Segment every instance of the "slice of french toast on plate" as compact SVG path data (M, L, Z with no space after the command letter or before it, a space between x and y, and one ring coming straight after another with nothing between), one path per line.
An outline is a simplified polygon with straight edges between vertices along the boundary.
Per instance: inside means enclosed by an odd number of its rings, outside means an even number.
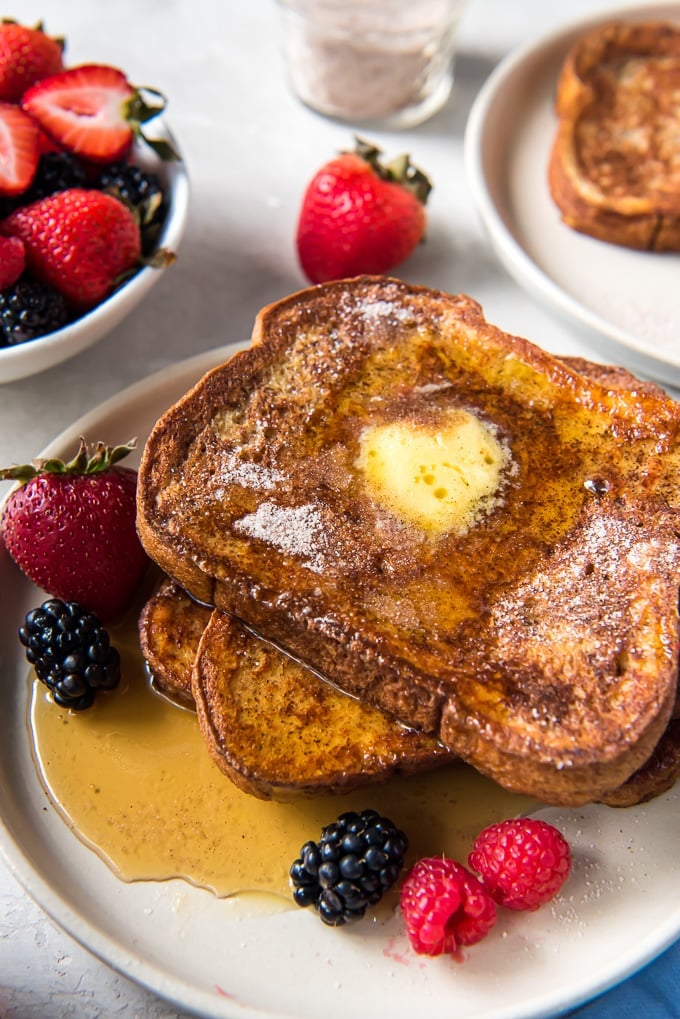
M427 770L453 758L433 738L418 736L378 712L345 695L244 629L236 620L198 604L167 578L145 604L139 619L140 641L157 689L182 705L195 707L192 691L193 678L201 727L208 749L222 771L245 791L262 798L286 799L302 794L340 792L390 779L392 775ZM599 798L611 806L628 806L654 798L672 786L680 774L680 704L676 704L675 715L649 760L622 785ZM585 363L596 375L634 382L632 375Z
M680 86L680 25L662 22L611 21L588 32L569 51L557 82L555 107L558 122L549 160L548 177L551 194L567 226L598 239L631 248L659 252L680 251L680 170L677 156L680 125L677 97Z
M431 735L406 728L382 712L338 690L255 635L225 613L215 609L202 636L191 679L201 733L214 762L239 788L261 798L287 799L293 796L344 792L385 781L394 775L421 772L453 760L453 755Z

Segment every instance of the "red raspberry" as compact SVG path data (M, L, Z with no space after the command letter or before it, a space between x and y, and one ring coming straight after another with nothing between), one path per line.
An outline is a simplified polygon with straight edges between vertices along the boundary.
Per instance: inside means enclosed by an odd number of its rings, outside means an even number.
M403 882L400 898L401 910L411 945L417 953L433 956L445 953L454 954L459 946L473 944L481 940L493 926L496 920L496 908L489 894L476 878L462 865L449 858L422 858L410 870Z
M489 826L477 838L468 859L468 865L479 873L480 880L496 903L510 909L533 911L554 897L568 877L571 866L570 850L567 841L555 827L539 819L522 818L514 820L508 820Z

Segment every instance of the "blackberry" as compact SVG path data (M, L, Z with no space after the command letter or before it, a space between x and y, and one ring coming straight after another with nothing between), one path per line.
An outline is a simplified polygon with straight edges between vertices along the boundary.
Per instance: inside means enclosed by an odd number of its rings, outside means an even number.
M29 341L57 330L68 323L70 316L65 300L58 292L46 285L24 276L12 286L0 292L0 347L11 346Z
M3 219L11 214L22 202L20 200L23 196L15 197L17 196L0 196L0 219Z
M118 685L120 678L120 657L117 649L110 645L108 634L95 615L74 602L66 602L55 598L47 600L27 614L23 625L19 631L19 639L26 649L26 659L33 665L38 677L50 690L56 703L75 710L84 710L92 705L96 690L111 690Z
M22 198L21 204L26 205L55 193L73 188L87 187L87 177L84 167L74 155L64 152L48 152L41 155L35 175L29 189Z
M164 190L158 177L134 164L120 163L113 163L103 169L94 183L97 188L111 193L137 213L141 232L143 253L147 254L155 247L167 210Z
M324 828L319 842L308 841L301 848L299 858L295 860L290 869L294 901L302 907L314 906L323 922L330 926L339 926L362 917L369 905L376 905L385 892L394 885L403 866L404 856L408 848L408 838L389 818L382 817L374 810L368 809L361 812L347 812L339 816L336 822Z
M142 255L150 255L158 244L158 239L167 209L163 187L155 173L151 173L132 163L111 163L104 167L94 185L100 190L115 196L137 215L142 239Z
M134 207L147 203L157 195L163 198L163 191L159 178L154 174L144 170L137 165L119 162L110 164L102 169L95 184L99 189L115 191L122 200Z

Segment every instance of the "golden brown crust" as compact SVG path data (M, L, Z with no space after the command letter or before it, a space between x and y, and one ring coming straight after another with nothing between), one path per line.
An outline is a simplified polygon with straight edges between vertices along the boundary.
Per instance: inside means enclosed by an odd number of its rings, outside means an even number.
M624 807L646 802L670 789L680 776L680 720L674 718L669 724L649 760L620 787L601 796L599 801L610 806Z
M616 21L594 29L574 44L563 65L556 89L557 129L549 160L548 179L552 195L567 226L602 240L627 247L658 252L680 250L680 169L677 156L677 140L680 124L676 97L680 86L680 26L658 22L647 23Z
M214 371L161 419L146 445L139 476L139 532L149 553L196 595L233 614L333 679L342 688L413 726L437 734L452 750L506 786L552 803L583 803L624 782L650 755L669 720L677 679L677 519L680 473L680 410L671 400L640 388L631 392L589 380L545 352L486 323L478 303L382 278L363 278L312 288L271 306L259 315L254 346ZM511 451L513 470L506 479L501 506L479 526L432 540L398 520L368 496L354 464L364 423L389 420L431 421L461 405L490 422Z
M194 707L191 687L191 672L201 636L210 618L211 609L197 604L174 583L166 579L144 605L139 618L139 630L140 646L155 687L171 699L187 707Z
M453 759L450 753L432 737L403 727L378 711L340 692L247 631L237 621L215 609L202 636L193 671L193 692L201 731L212 758L225 775L246 792L265 799L324 793L342 793L386 780L394 775L428 770Z
M663 399L667 397L667 393L660 385L653 381L640 379L623 367L598 363L579 357L569 356L559 358L571 369L597 382L605 388L615 390L646 394Z

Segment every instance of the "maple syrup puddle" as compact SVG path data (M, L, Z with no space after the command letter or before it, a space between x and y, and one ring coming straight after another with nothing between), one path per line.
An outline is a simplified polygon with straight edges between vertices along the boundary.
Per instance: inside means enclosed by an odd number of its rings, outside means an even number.
M384 785L337 796L328 795L285 802L262 801L239 790L217 769L204 746L194 712L171 704L151 687L138 647L136 626L128 626L111 635L122 656L122 682L114 692L98 695L93 708L77 713L58 707L40 681L33 679L29 721L35 761L45 790L70 828L109 865L119 878L126 881L184 879L221 897L247 894L251 897L276 896L292 904L287 872L305 840L318 839L322 828L344 810L372 807L389 817L410 836L408 862L422 856L446 854L464 862L476 835L487 824L533 809L535 801L509 793L462 764L449 764L422 775L393 778Z

